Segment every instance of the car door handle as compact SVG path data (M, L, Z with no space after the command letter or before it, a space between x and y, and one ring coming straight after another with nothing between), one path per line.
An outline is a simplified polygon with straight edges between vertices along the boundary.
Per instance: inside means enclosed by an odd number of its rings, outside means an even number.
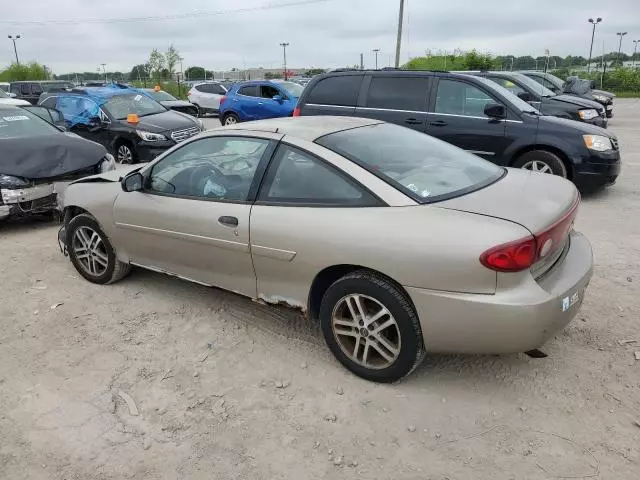
M263 105L263 102L258 102L258 105Z
M221 225L229 227L237 227L238 225L238 218L231 216L222 216L218 218L218 221Z
M447 123L447 122L440 120L432 122L428 123L432 126L441 127L449 125Z
M422 121L415 118L409 118L405 120L405 123L411 125L416 125L424 123Z

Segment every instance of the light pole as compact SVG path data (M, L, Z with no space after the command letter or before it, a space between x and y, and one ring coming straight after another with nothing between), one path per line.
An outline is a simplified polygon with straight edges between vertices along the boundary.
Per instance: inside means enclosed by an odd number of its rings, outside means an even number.
M588 63L587 68L589 73L590 69L590 65L592 56L592 52L594 39L596 25L602 21L602 17L597 17L595 22L593 18L589 18L587 21L593 25L591 42L590 47L590 51Z
M399 13L398 23L397 36L396 49L395 64L395 68L399 68L400 60L401 43L402 35L403 11L404 13L404 0L400 0Z
M380 51L379 47L378 49L374 49L372 50L375 54L375 68L377 71L378 67L378 55Z
M635 69L635 65L636 67L635 59L637 52L638 43L640 43L640 40L633 40L634 46L634 50L633 59L632 57L633 62L632 64Z
M8 35L8 38L13 41L14 50L15 54L16 60L17 65L20 65L18 56L16 44L16 40L21 38L21 36L20 35L16 35L12 36L13 35Z
M286 51L286 47L290 45L289 44L284 42L279 44L281 45L279 46L283 47L284 67L284 79L286 82L287 78L287 66Z
M617 35L620 37L619 46L617 58L617 62L619 62L620 61L620 57L622 40L625 35L627 35L628 32L617 32Z
M103 64L99 64L102 66L105 78L105 84L108 83L107 76L106 65L105 63L101 63Z

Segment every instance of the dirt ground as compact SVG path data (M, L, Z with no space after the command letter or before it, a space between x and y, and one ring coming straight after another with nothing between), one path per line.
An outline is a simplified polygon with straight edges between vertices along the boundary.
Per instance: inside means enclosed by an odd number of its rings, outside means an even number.
M640 479L640 375L638 313L640 309L640 127L640 101L619 99L609 128L619 136L623 155L623 172L618 184L584 200L577 226L592 240L596 257L595 273L577 320L544 347L548 359L532 359L524 355L494 356L430 356L411 377L395 385L377 385L358 379L343 369L325 348L319 329L291 312L260 306L238 296L138 269L122 282L106 287L86 283L60 253L56 241L57 225L46 220L0 224L0 479L58 480L121 479L379 479L412 480L596 478L622 480Z

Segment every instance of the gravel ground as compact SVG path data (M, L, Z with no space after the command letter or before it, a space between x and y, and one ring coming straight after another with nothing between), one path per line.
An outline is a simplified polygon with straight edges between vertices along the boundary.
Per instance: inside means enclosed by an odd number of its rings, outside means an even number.
M0 307L0 478L5 479L290 479L510 479L593 478L622 480L640 478L640 361L633 357L640 347L637 315L640 307L640 197L640 131L638 127L640 101L619 99L610 127L620 138L624 161L622 175L617 185L584 199L577 225L593 242L596 258L595 274L578 318L543 349L550 357L536 360L523 355L493 356L430 356L412 376L397 385L374 385L350 375L327 353L319 329L290 312L262 306L234 295L139 269L120 283L102 288L82 280L56 245L57 226L46 220L0 224L0 261L2 276Z

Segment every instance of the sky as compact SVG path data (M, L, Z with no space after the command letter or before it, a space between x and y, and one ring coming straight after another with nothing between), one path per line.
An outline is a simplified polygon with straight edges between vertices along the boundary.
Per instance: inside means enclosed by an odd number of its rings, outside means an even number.
M331 68L359 64L361 51L367 67L375 65L373 49L380 48L379 65L384 66L394 62L399 0L156 0L152 1L118 0L29 0L27 9L22 2L3 2L0 18L0 68L14 60L13 44L6 36L20 34L18 53L21 61L38 61L59 74L74 71L96 71L99 64L106 63L108 71L129 71L133 65L146 62L153 47L163 51L172 43L184 59L184 69L195 64L215 71L256 67L277 68L282 67L282 43L287 41L287 65L294 68L316 67ZM542 56L547 48L554 55L588 55L591 36L589 17L603 17L596 29L594 56L605 51L618 50L618 31L630 32L623 40L623 52L632 53L634 39L640 40L640 0L405 0L404 30L402 39L401 62L431 52L475 49L484 53Z

